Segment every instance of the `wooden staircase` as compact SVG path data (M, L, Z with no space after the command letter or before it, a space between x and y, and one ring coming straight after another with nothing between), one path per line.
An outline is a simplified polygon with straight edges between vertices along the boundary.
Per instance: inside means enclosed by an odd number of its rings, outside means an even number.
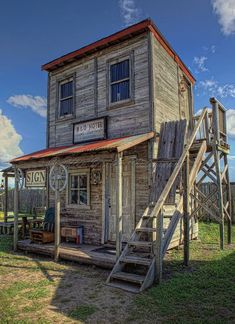
M197 136L202 127L207 123L208 113L207 109L204 109L187 141L185 141L186 129L185 121L169 122L162 125L160 134L158 154L153 191L152 201L144 212L137 225L130 239L124 248L107 280L108 285L136 293L140 292L149 287L155 282L161 281L162 267L162 261L169 246L180 219L183 217L184 225L184 239L186 246L189 242L189 227L190 215L193 211L189 207L189 200L190 194L194 188L196 180L205 159L209 143L206 137L197 141ZM164 224L167 217L169 223L164 228Z

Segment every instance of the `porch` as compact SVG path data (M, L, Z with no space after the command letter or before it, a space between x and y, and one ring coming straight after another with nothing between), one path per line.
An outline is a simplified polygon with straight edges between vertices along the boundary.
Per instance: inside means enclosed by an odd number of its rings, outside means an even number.
M61 260L73 261L89 265L94 265L99 267L108 269L112 269L116 261L116 253L115 246L101 245L100 246L94 245L83 244L79 245L71 243L62 242L60 245L60 250L59 255ZM45 255L53 258L55 249L54 243L40 244L36 243L32 243L30 239L27 239L18 241L17 248L28 253L32 253Z

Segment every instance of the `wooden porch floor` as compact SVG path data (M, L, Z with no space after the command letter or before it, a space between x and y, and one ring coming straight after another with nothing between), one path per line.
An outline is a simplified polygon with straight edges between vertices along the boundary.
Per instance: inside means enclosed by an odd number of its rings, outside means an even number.
M95 250L103 247L104 246L84 245L86 244L78 245L71 243L61 243L60 252L60 259L65 260L74 261L82 264L95 265L103 268L112 269L116 261L116 257L114 253L114 255L102 252L97 252L93 250ZM32 253L45 255L53 257L54 253L54 244L43 244L31 243L31 239L25 239L27 240L22 240L18 242L18 249L24 251Z

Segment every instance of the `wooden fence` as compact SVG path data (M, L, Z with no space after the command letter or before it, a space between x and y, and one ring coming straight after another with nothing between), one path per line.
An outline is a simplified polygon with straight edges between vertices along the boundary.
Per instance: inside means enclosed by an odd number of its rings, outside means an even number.
M207 196L211 194L215 189L215 184L213 183L202 183L200 186L200 190ZM230 184L231 186L231 190L232 208L232 216L231 214L232 219L232 223L235 224L235 182L231 182ZM200 210L198 215L200 219L206 220L210 220L210 215L204 210Z
M24 189L20 191L19 198L19 211L32 214L33 212L33 208L36 207L44 207L46 204L46 190L44 189ZM12 212L14 208L14 191L13 189L9 189L8 194L8 212ZM1 193L0 196L0 211L2 210L3 212L4 208L4 201L5 201L4 197L5 193Z

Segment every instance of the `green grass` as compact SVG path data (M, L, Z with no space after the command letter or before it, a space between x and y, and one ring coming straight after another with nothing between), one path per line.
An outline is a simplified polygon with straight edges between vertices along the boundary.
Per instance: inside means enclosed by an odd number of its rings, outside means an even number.
M235 321L234 308L235 284L235 250L231 248L220 251L218 247L219 241L218 225L201 223L200 226L200 237L202 243L197 241L191 242L190 257L190 267L185 269L182 265L182 249L173 251L174 260L165 262L165 269L174 271L170 278L163 280L162 284L151 288L146 292L138 296L135 300L135 307L131 313L130 319L137 319L141 317L150 319L159 318L164 322L171 321L177 323L205 323L212 322L225 323ZM235 234L235 227L233 227L233 238Z
M101 296L113 291L104 285L106 273L99 282L97 278L98 272L94 268L89 275L89 267L72 266L68 263L55 263L49 259L33 258L12 251L12 238L7 236L0 236L0 323L52 323L56 322L81 323L92 322L91 318L95 317L97 323L107 322L104 313L113 314L116 323L132 323L235 323L234 307L235 285L235 245L225 247L224 251L219 250L219 226L215 224L200 223L199 240L190 242L190 266L186 268L183 264L183 252L182 248L172 250L167 256L164 262L164 275L162 284L154 287L136 296L127 294L120 290L115 290L111 298L112 302L106 305L102 300ZM80 281L82 277L88 283L86 295L79 287L73 290L74 280ZM120 315L121 310L118 301L119 296L129 307L125 308L125 313ZM233 237L235 237L235 226L233 226ZM56 311L49 311L53 306Z

